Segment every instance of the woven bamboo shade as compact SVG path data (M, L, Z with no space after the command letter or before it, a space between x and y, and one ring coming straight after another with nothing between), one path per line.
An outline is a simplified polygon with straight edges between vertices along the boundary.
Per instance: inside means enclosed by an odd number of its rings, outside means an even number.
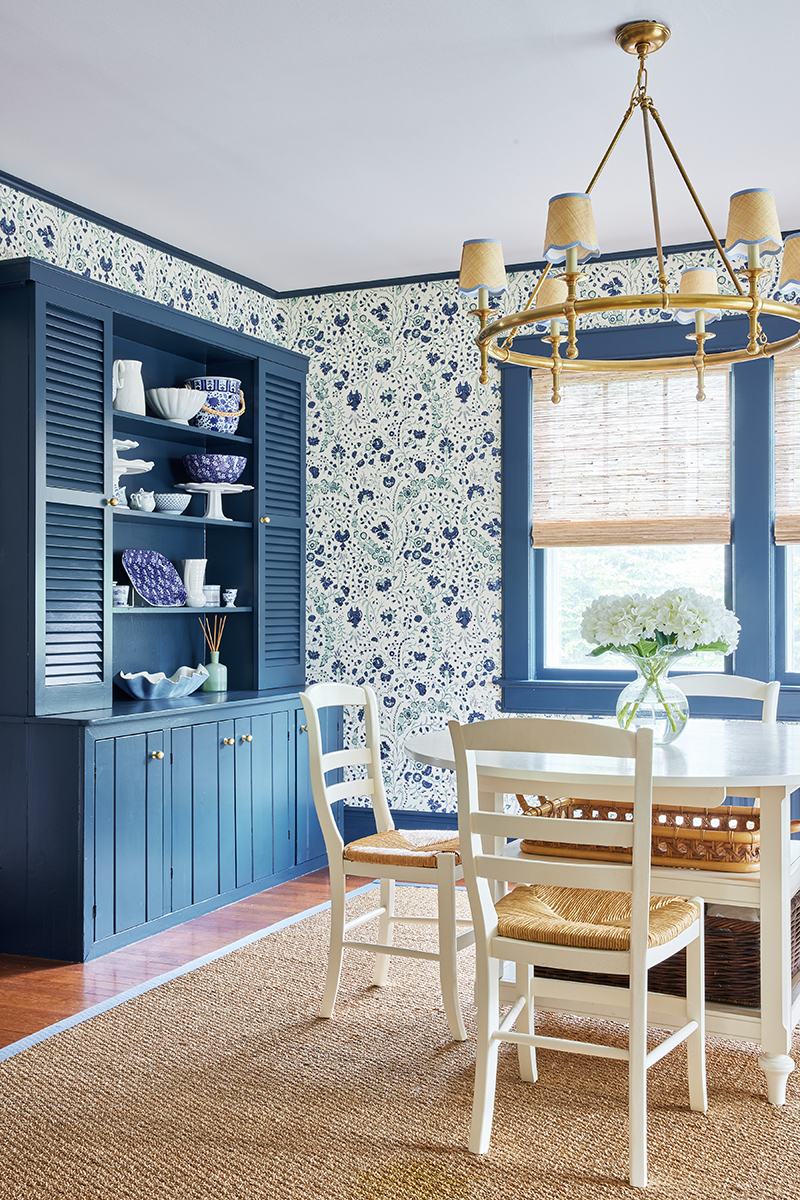
M779 292L790 292L800 291L800 232L785 238L781 273L779 283Z
M783 242L773 192L768 189L750 189L731 195L725 244L728 256L747 257L748 246L757 244L761 253L776 254L780 252Z
M541 308L556 305L563 305L567 298L568 292L567 284L564 280L547 276L537 291L534 303L537 308ZM566 321L566 317L562 316L554 319Z
M474 239L463 243L462 257L459 278L459 291L469 295L475 295L480 287L484 287L492 294L507 292L507 282L501 242L490 239Z
M562 404L552 405L550 372L533 371L533 444L534 478L533 538L535 547L699 543L730 542L729 374L727 368L706 371L706 402L698 405L694 372L601 373L561 378Z
M567 249L576 246L584 252L578 254L578 260L582 262L599 255L599 247L590 196L584 193L567 193L550 198L544 246L544 256L547 261L554 263L565 261Z
M776 356L774 361L775 487L775 519L774 534L776 544L800 544L800 352L795 351Z
M696 294L718 294L718 283L715 270L708 268L698 268L683 271L680 278L679 295ZM703 311L706 322L713 321L722 315L720 311L712 309L680 308L674 312L676 321L683 324L694 323L696 311Z

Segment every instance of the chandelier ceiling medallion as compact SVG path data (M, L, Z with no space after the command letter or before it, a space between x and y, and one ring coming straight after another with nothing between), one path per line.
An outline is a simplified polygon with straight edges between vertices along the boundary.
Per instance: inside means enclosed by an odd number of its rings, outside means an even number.
M724 250L647 91L647 58L667 42L671 31L660 22L640 21L623 26L616 35L617 45L640 60L637 79L627 110L585 192L561 194L550 199L543 254L547 264L522 310L490 321L489 296L508 292L501 245L494 239L474 239L464 243L459 280L460 292L478 297L478 306L470 313L481 321L476 340L481 356L480 383L488 383L487 358L552 371L552 402L559 403L561 373L619 370L696 368L699 400L704 399L705 366L769 357L800 343L800 332L770 344L760 324L762 313L788 318L800 325L800 307L784 298L800 290L800 232L783 241L772 191L759 187L736 192L731 198ZM581 298L579 283L587 277L578 267L600 254L591 203L591 192L636 108L642 115L658 265L658 293ZM660 132L729 276L733 291L718 292L717 271L712 267L684 270L677 294L668 291L651 144L651 121ZM579 317L596 312L668 309L679 323L694 323L694 331L686 336L697 345L685 355L662 359L604 361L579 359L577 325ZM706 343L715 336L705 326L725 313L746 313L750 321L747 345L738 350L706 353ZM551 356L521 353L513 349L513 341L522 327L549 321ZM761 265L761 255L776 255L784 248L777 300L760 296L759 279L772 273ZM564 262L564 274L550 275L551 265ZM745 259L747 264L734 271L731 258Z

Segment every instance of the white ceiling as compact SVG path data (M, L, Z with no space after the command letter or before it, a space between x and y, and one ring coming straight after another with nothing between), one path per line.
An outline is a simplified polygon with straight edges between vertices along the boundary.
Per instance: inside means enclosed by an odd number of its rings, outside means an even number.
M724 235L728 195L747 186L773 187L783 230L800 228L794 88L800 12L795 0L659 0L656 12L640 0L233 0L0 0L0 169L280 291L455 270L465 237L500 237L509 263L540 259L547 202L552 194L585 188L625 110L636 76L636 61L614 45L615 28L628 20L657 18L671 26L672 40L650 63L650 93L720 236ZM593 194L601 250L610 252L654 245L638 113ZM660 145L657 170L664 243L706 240L707 235Z

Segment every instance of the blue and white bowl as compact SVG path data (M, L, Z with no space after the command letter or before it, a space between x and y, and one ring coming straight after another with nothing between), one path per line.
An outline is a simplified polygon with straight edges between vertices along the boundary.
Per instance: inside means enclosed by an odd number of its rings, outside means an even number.
M185 387L206 392L206 398L202 410L190 419L188 424L214 432L232 434L236 432L245 404L240 380L226 377L195 377L185 381Z
M183 457L182 461L190 481L198 483L236 483L241 476L247 463L247 458L242 456L218 454L191 454Z
M191 494L179 493L159 493L154 495L156 511L162 512L183 513L187 507L191 500Z

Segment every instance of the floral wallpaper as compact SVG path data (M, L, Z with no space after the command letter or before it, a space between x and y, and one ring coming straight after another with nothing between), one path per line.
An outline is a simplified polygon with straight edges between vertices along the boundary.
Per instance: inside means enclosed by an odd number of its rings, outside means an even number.
M378 694L382 717L385 771L392 805L399 808L453 811L456 802L450 774L412 766L403 756L404 738L443 725L451 716L477 719L497 714L501 691L493 681L501 669L500 493L500 372L492 367L488 386L479 386L471 301L458 295L455 280L369 288L281 300L271 298L5 186L0 186L0 256L31 256L305 354L311 359L308 386L308 449L307 680L369 681ZM630 258L592 264L589 295L657 291L657 267L653 258ZM680 269L712 264L711 251L697 249L667 260L675 291ZM500 306L524 304L537 272L511 275L509 296ZM626 319L613 313L594 322L610 326ZM655 310L639 319L657 321L665 317ZM453 246L454 269L461 248Z

